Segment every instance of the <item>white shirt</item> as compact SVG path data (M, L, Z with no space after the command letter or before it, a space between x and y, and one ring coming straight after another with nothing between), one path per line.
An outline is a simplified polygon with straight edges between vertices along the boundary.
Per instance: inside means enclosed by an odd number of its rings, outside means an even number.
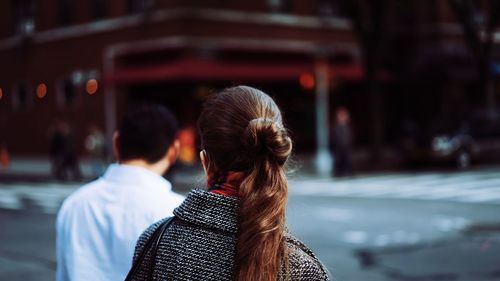
M185 197L171 191L171 184L160 176L142 167L127 165L112 164L102 178L83 186L65 200L58 214L56 224L57 244L57 281L109 281L124 280L131 267L136 242L141 234L147 227L165 217L171 216L174 208L181 204Z

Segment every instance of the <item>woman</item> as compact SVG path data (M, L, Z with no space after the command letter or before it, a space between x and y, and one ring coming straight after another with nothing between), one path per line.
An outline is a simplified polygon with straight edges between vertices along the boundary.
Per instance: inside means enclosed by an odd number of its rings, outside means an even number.
M134 261L138 266L130 280L147 280L150 273L155 280L235 280L244 281L297 280L329 280L326 270L312 252L302 243L288 234L285 225L285 215L288 187L284 167L292 151L292 142L282 123L281 113L272 98L260 91L245 85L227 89L211 97L205 104L198 123L203 149L200 154L207 179L208 191L195 190L188 194L187 198L174 212L175 217L159 240L156 255L153 247L144 247L152 235L165 220L155 224L145 231L138 241ZM137 259L144 250L144 259L138 263Z

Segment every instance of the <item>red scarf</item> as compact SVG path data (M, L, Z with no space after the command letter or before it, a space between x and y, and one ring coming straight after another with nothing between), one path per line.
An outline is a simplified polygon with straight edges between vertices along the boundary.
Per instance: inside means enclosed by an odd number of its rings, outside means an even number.
M225 174L217 174L212 178L210 175L207 179L207 183L209 187L209 191L216 194L235 197L239 197L238 189L241 183L243 176L243 172L233 172L231 171Z

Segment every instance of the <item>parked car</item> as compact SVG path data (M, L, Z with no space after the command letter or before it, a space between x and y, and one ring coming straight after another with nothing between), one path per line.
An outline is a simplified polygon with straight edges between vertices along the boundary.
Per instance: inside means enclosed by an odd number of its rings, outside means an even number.
M416 141L414 146L407 153L408 159L413 163L434 163L439 162L452 163L461 169L468 168L473 162L494 161L500 161L500 113L488 114L481 112L472 116L469 120L463 121L454 129L446 128L429 135L422 140Z

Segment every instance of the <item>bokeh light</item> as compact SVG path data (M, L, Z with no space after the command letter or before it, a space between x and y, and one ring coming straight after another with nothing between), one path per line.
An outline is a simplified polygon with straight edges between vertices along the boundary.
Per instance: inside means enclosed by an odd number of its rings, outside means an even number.
M0 101L3 97L3 90L4 89L0 88Z
M38 98L43 99L47 94L47 87L45 83L39 83L36 89L36 94Z
M315 80L312 74L308 73L302 73L299 78L299 82L302 88L306 90L312 90L315 86Z
M92 95L96 93L98 89L98 83L96 79L91 79L87 81L86 86L86 92L90 95Z

